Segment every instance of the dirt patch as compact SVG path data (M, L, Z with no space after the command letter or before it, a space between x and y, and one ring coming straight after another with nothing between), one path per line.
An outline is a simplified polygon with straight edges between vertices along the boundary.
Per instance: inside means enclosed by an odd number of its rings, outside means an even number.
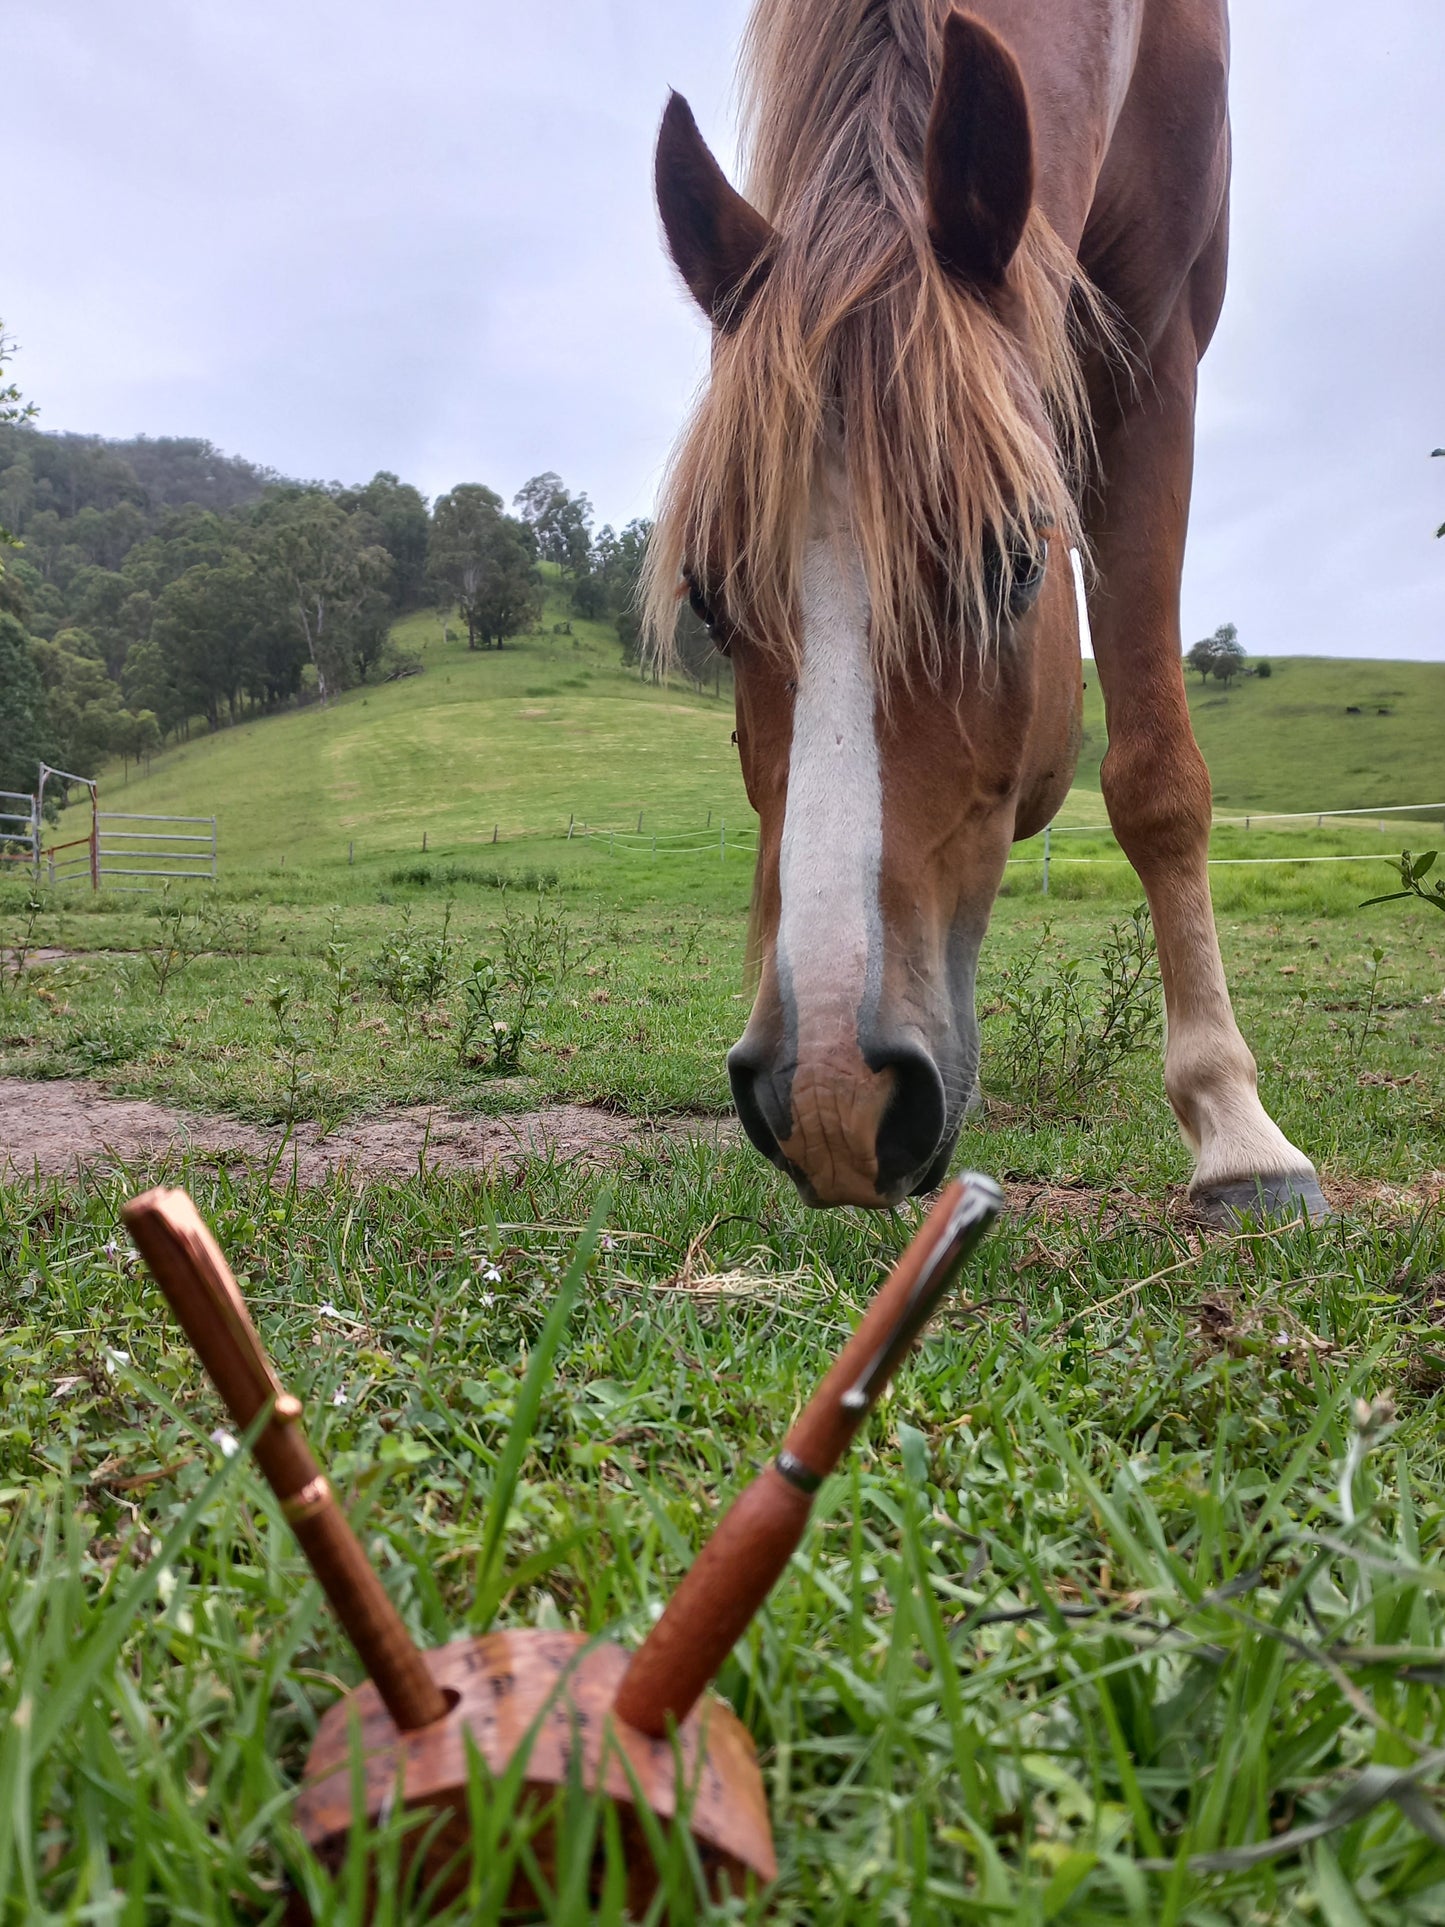
M1445 1201L1445 1170L1433 1170L1410 1182L1364 1180L1336 1177L1322 1182L1322 1188L1335 1209L1348 1217L1368 1217L1373 1207L1386 1216L1402 1216Z
M368 1177L405 1178L425 1169L486 1172L546 1154L568 1161L603 1159L633 1145L688 1134L688 1126L649 1124L586 1105L558 1105L506 1116L484 1117L423 1104L351 1119L328 1132L312 1122L299 1125L277 1171L289 1180L294 1162L301 1183L314 1184L343 1169ZM283 1135L279 1127L254 1126L223 1117L174 1111L158 1104L115 1096L88 1082L0 1079L0 1178L68 1176L81 1168L124 1168L139 1177L185 1152L212 1163L266 1164L274 1157ZM728 1128L717 1122L697 1120L689 1128L716 1138Z

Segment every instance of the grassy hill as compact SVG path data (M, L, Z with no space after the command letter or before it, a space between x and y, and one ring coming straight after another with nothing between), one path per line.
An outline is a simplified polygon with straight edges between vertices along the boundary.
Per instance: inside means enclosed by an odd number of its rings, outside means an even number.
M572 620L572 634L553 633L561 603L549 611L549 629L498 652L471 653L430 614L408 618L399 632L421 654L425 673L394 684L354 691L328 708L292 712L185 743L155 759L149 774L104 782L111 807L218 816L228 871L336 862L354 840L359 857L418 852L456 849L533 834L555 838L570 821L601 827L665 832L752 823L733 746L730 686L700 694L684 682L660 688L622 670L611 626ZM1190 703L1222 813L1445 801L1445 757L1437 718L1445 712L1445 665L1294 660L1227 693L1191 678ZM1097 671L1088 667L1085 737L1078 784L1063 821L1102 822L1097 772L1106 744Z
M1269 679L1246 678L1227 691L1192 674L1186 680L1194 729L1212 774L1216 811L1232 814L1252 808L1289 811L1445 801L1445 663L1292 658L1273 660ZM1077 779L1097 789L1098 769L1107 744L1098 672L1092 663L1086 668L1085 741Z
M353 691L330 707L290 712L187 743L154 760L149 774L106 786L114 808L217 815L230 867L344 858L350 840L367 853L419 851L424 831L432 849L539 831L565 831L569 818L612 826L635 825L639 810L668 823L729 814L740 824L748 810L733 748L729 695L696 695L688 685L658 689L621 670L616 640L604 626L573 622L574 634L527 637L499 652L468 652L464 640L444 640L441 622L420 614L399 624L399 634L421 654L425 673L393 684Z

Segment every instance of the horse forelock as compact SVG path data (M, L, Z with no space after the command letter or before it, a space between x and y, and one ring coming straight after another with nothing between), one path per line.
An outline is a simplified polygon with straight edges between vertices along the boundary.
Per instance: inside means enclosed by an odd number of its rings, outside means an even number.
M662 655L672 644L678 575L689 569L752 642L796 658L800 643L801 568L811 506L824 463L840 463L869 602L872 661L880 682L940 675L966 633L987 648L996 629L1000 581L985 572L989 540L1005 558L1049 537L1063 548L1080 542L1075 497L1089 450L1088 413L1069 316L1080 303L1098 323L1097 306L1073 256L1037 209L1031 214L1002 303L960 287L941 267L929 242L922 161L947 0L759 0L746 33L743 72L749 196L776 229L772 258L746 308L715 342L711 377L676 448L663 488L648 558L645 627Z

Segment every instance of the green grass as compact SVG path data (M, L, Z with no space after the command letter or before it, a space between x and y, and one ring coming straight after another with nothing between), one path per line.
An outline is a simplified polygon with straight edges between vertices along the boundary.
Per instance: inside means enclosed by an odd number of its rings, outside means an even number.
M1032 881L1001 902L982 991L991 1118L966 1134L960 1157L1078 1206L1006 1224L966 1292L982 1309L943 1321L823 1503L800 1557L718 1682L758 1739L783 1869L773 1917L786 1921L1445 1921L1445 1854L1428 1833L1438 1767L1427 1759L1422 1807L1337 1808L1445 1742L1439 1433L1445 1229L1438 1203L1358 1204L1334 1227L1197 1243L1162 1208L1188 1168L1160 1096L1153 1046L1128 1057L1078 1105L1029 1107L1004 1080L1004 970L1037 941L1044 907ZM256 1474L212 1445L222 1415L117 1232L117 1209L133 1178L0 1190L0 1920L276 1922L290 1876L328 1922L354 1922L362 1864L331 1893L287 1817L315 1719L356 1671ZM73 1073L251 1115L332 1114L406 1097L493 1108L576 1094L646 1111L723 1107L722 1051L738 1028L743 862L700 890L691 858L607 862L593 853L539 903L571 920L574 956L517 1081L460 1070L442 1017L458 1015L455 981L405 1025L364 971L403 916L435 941L449 887L464 957L539 899L481 882L399 882L338 867L221 893L210 928L217 947L155 990L155 906L78 898L35 931L85 953L26 975L0 1001L5 1069ZM624 1154L605 1230L526 1454L507 1525L499 1619L637 1639L730 1492L767 1457L915 1217L809 1213L750 1151L699 1138ZM542 1157L506 1177L295 1191L254 1174L177 1168L216 1226L394 1597L427 1642L467 1629L519 1377L601 1180ZM1439 1166L1445 1131L1438 920L1425 909L1359 913L1355 864L1216 873L1277 894L1223 915L1222 934L1267 1101L1328 1177L1412 1183ZM1048 906L1057 961L1092 958L1121 907L1112 863ZM1399 1414L1359 1472L1351 1525L1337 1498L1361 1399L1395 1393ZM528 1832L505 1789L476 1790L503 1859ZM326 944L335 941L362 981L332 1035ZM268 998L281 983L308 1080L296 1094ZM696 1907L684 1857L669 1875L671 1918L762 1918ZM726 1292L669 1286L696 1236ZM396 1839L376 1845L381 1885L395 1885ZM1323 1838L1292 1845L1294 1829L1335 1816ZM0 920L13 936L21 906L12 884ZM465 1919L498 1917L482 1886ZM566 1825L582 1872L587 1825ZM1370 945L1386 950L1372 1006ZM552 1919L593 1917L563 1898Z
M234 877L280 865L327 866L355 847L358 858L446 850L564 832L569 821L613 830L676 833L752 823L733 747L730 686L700 694L684 681L659 689L622 669L611 626L571 619L572 635L550 633L564 606L552 596L545 635L522 637L502 651L470 652L430 614L405 619L397 634L421 655L424 673L394 684L350 692L330 707L290 712L181 744L154 759L149 773L104 773L106 807L218 817L222 871ZM1211 769L1220 813L1444 802L1438 718L1445 703L1445 665L1287 659L1267 682L1249 679L1227 692L1189 678L1191 713ZM1061 821L1102 822L1097 770L1106 745L1097 670L1087 665L1084 743L1076 791Z
M1195 1245L1127 1206L1089 1219L1006 1224L965 1288L978 1311L944 1316L821 1504L800 1555L717 1682L758 1739L782 1870L772 1918L789 1922L1437 1921L1445 1917L1445 1851L1429 1834L1445 1736L1438 1276L1445 1254L1439 1212ZM114 1229L122 1182L6 1194L0 1486L9 1515L1 1560L0 1888L9 1920L276 1921L287 1874L312 1895L322 1921L355 1921L355 1886L329 1892L288 1822L290 1797L320 1710L358 1673L257 1475L212 1443L223 1414ZM911 1221L805 1213L750 1155L677 1147L629 1157L526 1453L507 1523L499 1618L636 1640L723 1502L770 1453ZM291 1194L181 1169L232 1256L267 1342L414 1633L428 1643L465 1631L520 1370L596 1192L596 1178L540 1161L509 1182L426 1182ZM690 1237L715 1220L707 1254L735 1285L728 1295L668 1288ZM1418 1767L1423 1807L1360 1801ZM479 1789L479 1806L503 1842L517 1827L506 1793ZM692 1918L685 1867L675 1877L672 1919ZM495 1898L455 1917L496 1920ZM1361 1435L1355 1400L1379 1404ZM751 1903L715 1918L762 1920Z
M1192 723L1211 773L1216 811L1232 815L1254 810L1311 810L1407 804L1445 804L1445 770L1439 718L1445 709L1445 664L1292 657L1273 659L1269 679L1246 678L1227 689L1192 674L1186 678ZM1106 742L1098 671L1086 665L1085 734L1078 781L1095 789Z
M1020 850L995 916L981 985L989 1114L966 1132L959 1158L1008 1178L1020 1203L861 1439L778 1589L717 1682L757 1738L782 1869L770 1919L822 1923L1445 1923L1445 1597L1439 1392L1445 1385L1445 1101L1441 918L1424 907L1356 907L1390 882L1372 825L1219 831L1216 856L1289 855L1286 865L1215 870L1222 943L1267 1103L1349 1205L1332 1225L1200 1240L1173 1209L1189 1169L1159 1090L1156 1034L1086 1091L1032 1103L1006 1068L1028 1052L1009 978L1052 920L1045 970L1091 963L1138 891L1103 834L1055 838L1049 902L1039 895L1038 845ZM69 953L0 991L0 1074L97 1076L115 1088L258 1118L332 1117L406 1100L505 1110L564 1096L680 1118L726 1108L723 1051L740 1031L747 849L650 847L650 828L692 830L738 798L725 704L626 684L587 634L485 658L435 644L424 678L189 745L129 790L135 808L208 808L206 785L258 826L250 853L223 808L223 874L192 958L158 988L165 905L109 895L48 899L30 935ZM498 1175L296 1189L254 1171L176 1164L230 1254L264 1336L399 1608L429 1644L496 1620L638 1640L729 1496L772 1452L918 1214L809 1213L753 1152L703 1133L652 1138L607 1173L540 1156ZM290 1823L291 1799L316 1721L358 1671L254 1468L215 1443L224 1415L118 1229L118 1206L152 1171L0 1192L0 1923L279 1923L288 1877L335 1927L362 1919L363 1852L331 1890ZM457 1060L468 962L537 913L566 921L569 951L514 1079ZM604 1181L612 1199L508 1500L508 1436L524 1373ZM497 1920L496 1874L531 1826L505 1785L474 1789L491 1850L460 1920ZM446 981L405 1011L374 980L385 948L436 949L451 899ZM706 1908L681 1855L665 1881L671 1919L763 1920L760 1901ZM568 1877L586 1873L598 1816L567 1811ZM636 825L642 842L567 842L566 817ZM0 951L23 929L25 888L0 887ZM595 730L565 759L534 707ZM382 1895L399 1887L395 1826L373 1846ZM564 1892L551 1919L620 1919ZM1230 697L1231 721L1305 665ZM1098 825L1099 799L1081 787L1069 818ZM506 1503L500 1570L478 1580ZM542 699L525 691L587 674L589 686ZM509 785L515 835L489 844ZM356 812L357 863L347 864L341 806ZM379 1918L421 1918L402 1895Z
M263 718L179 746L154 759L149 774L111 772L105 786L107 808L217 816L223 870L244 872L279 862L311 864L357 854L420 852L424 833L430 845L483 844L497 828L501 837L565 830L569 820L634 829L641 810L649 827L731 817L739 826L749 814L733 747L730 692L698 694L687 684L657 689L624 670L609 627L573 620L574 636L523 637L500 651L468 652L464 638L446 643L437 618L418 615L398 625L398 636L420 652L424 673L397 683L350 692L332 705Z

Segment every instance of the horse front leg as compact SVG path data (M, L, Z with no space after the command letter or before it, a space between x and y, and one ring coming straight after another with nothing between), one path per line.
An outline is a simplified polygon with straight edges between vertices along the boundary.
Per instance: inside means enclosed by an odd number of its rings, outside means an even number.
M1212 804L1208 772L1194 738L1185 693L1180 639L1179 594L1192 472L1196 353L1187 313L1173 326L1136 394L1100 433L1102 480L1090 522L1098 577L1090 602L1095 655L1104 695L1109 743L1102 769L1103 792L1115 834L1144 886L1154 922L1166 1008L1165 1089L1196 1162L1190 1196L1206 1216L1219 1223L1237 1222L1238 1213L1328 1215L1313 1165L1271 1119L1257 1095L1256 1064L1234 1018L1217 937L1206 868Z

